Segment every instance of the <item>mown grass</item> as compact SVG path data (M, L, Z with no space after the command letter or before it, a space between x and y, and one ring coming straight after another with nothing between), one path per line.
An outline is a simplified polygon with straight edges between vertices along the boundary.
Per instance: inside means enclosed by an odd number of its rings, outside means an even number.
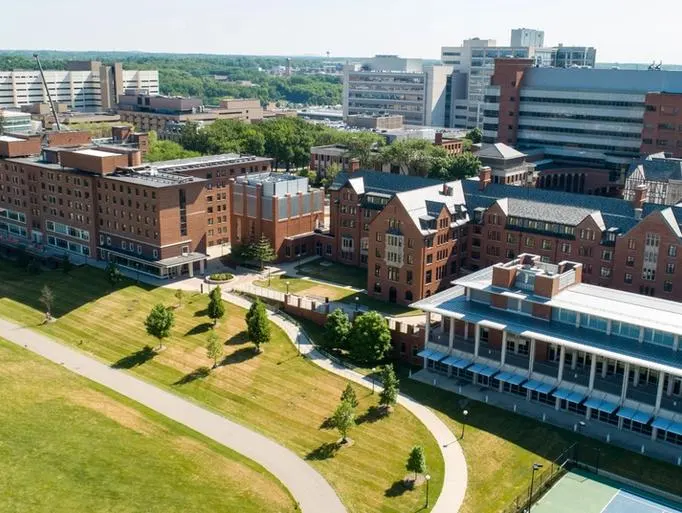
M280 482L256 464L188 429L4 340L0 339L0 496L0 511L28 511L35 513L60 511L101 512L224 512L279 513L295 511L294 501Z
M125 368L159 385L195 399L289 447L316 467L334 487L350 512L414 513L424 504L424 490L406 491L395 484L406 475L405 464L411 446L418 444L424 445L431 476L431 505L442 488L443 464L438 446L424 426L406 410L398 407L389 418L378 418L373 413L379 398L359 388L359 425L349 434L356 443L350 448L334 451L339 434L323 426L334 409L347 382L299 356L282 331L273 326L273 338L261 354L256 354L245 336L244 310L228 304L226 316L215 329L225 342L225 357L217 371L207 372L210 364L204 348L211 321L206 316L207 297L190 293L176 311L176 323L171 337L164 342L168 349L155 356L143 348L157 343L144 332L143 320L156 302L173 305L177 302L171 289L151 289L126 281L114 290L107 284L101 271L89 268L76 269L69 277L60 272L47 272L33 277L2 264L0 268L0 315L31 326L63 342L74 345L120 368ZM53 312L57 322L39 327L42 318L38 299L43 283L52 286L57 300Z

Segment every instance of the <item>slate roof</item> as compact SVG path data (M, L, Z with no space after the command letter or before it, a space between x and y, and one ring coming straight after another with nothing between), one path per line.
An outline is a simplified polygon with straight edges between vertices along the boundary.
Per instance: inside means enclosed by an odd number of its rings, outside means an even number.
M335 178L330 187L333 190L337 190L343 187L352 179L352 183L359 184L361 180L365 192L373 192L388 193L392 195L396 193L429 186L442 185L442 181L419 177L404 175L400 175L369 170L362 170L351 174L345 173L339 173Z
M540 221L576 226L588 216L594 216L598 224L603 224L601 213L596 210L577 206L549 204L522 199L512 198L504 198L497 201L506 213L511 216Z
M525 157L526 155L503 143L496 143L494 144L484 144L481 150L476 153L476 156L480 158L501 159L516 159Z
M427 224L429 219L437 217L445 207L451 215L461 211L465 204L465 200L461 181L447 182L447 184L452 190L452 195L442 195L443 183L437 181L437 185L401 192L396 194L396 199L403 205L413 222L420 230L425 235L431 231ZM468 216L464 219L468 220Z
M682 180L682 159L666 158L664 154L659 153L650 155L632 164L628 172L629 177L636 169L641 169L646 181L655 181L666 182L670 180Z

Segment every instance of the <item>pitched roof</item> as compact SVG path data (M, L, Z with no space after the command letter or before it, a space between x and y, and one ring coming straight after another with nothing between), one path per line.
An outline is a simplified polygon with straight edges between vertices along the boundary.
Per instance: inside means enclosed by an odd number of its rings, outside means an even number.
M562 205L550 204L527 200L514 198L504 198L496 201L503 209L507 215L517 217L545 222L563 224L571 226L577 225L587 217L593 216L598 224L603 224L600 212L592 209L567 205Z
M443 184L441 183L427 187L401 192L396 194L396 198L403 206L409 215L414 224L418 227L423 234L428 234L430 230L428 226L428 221L438 216L445 207L451 215L457 212L467 211L464 206L465 202L461 181L447 182L447 185L451 190L451 194L443 194Z
M628 176L638 169L642 171L646 181L661 181L666 182L670 180L682 180L682 159L668 158L663 154L659 153L650 155L632 164L629 169Z
M420 177L387 173L379 171L363 170L351 174L347 173L340 173L335 177L330 189L337 190L349 183L357 191L362 188L363 192L357 192L360 194L371 192L388 193L392 195L396 193L430 186L441 185L442 181Z
M505 159L513 159L525 157L526 155L503 143L495 143L493 144L483 144L482 149L477 152L476 156L480 158Z

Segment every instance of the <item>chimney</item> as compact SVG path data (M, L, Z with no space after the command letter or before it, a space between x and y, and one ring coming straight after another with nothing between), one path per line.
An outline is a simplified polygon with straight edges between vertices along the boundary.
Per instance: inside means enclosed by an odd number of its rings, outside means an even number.
M438 146L441 146L443 142L443 133L441 132L436 132L435 135L435 140L434 144Z
M479 173L479 190L484 190L491 182L491 175L492 171L489 166L485 166L480 168Z
M645 202L646 202L648 193L647 186L644 184L640 184L635 186L633 202L634 209L642 209Z
M447 183L443 183L441 194L445 196L453 196L454 192L453 187L449 186Z
M349 172L352 173L359 171L360 167L360 163L359 159L355 158L354 158L350 160L349 165Z

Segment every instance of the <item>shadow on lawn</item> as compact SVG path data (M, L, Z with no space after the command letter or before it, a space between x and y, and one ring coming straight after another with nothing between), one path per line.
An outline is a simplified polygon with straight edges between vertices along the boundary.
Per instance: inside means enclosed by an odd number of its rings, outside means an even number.
M367 411L358 417L357 416L356 423L359 425L366 423L373 423L383 419L387 416L386 409L375 406L370 406Z
M190 373L184 376L179 380L174 383L174 385L185 385L193 382L197 380L207 378L210 374L210 370L207 366L203 366L196 369Z
M142 365L156 356L156 353L151 346L145 346L144 348L120 359L111 365L112 368L119 369L130 369Z
M335 425L334 421L331 417L327 417L321 424L319 428L320 429L326 429L324 430L334 429Z
M334 457L340 448L340 446L336 441L331 443L324 443L317 448L312 451L305 456L306 460L311 460L320 461L328 459Z
M209 322L205 322L200 324L199 324L194 327L185 333L185 336L189 336L204 333L208 331L213 327L213 323Z
M241 345L248 342L248 335L246 330L242 330L242 331L234 335L227 340L225 344L228 345Z
M393 483L389 488L385 490L384 495L390 498L402 496L408 489L405 485L404 480L398 480Z
M254 347L246 347L239 349L233 353L225 357L221 363L221 365L229 365L238 364L249 360L255 357L259 354Z

